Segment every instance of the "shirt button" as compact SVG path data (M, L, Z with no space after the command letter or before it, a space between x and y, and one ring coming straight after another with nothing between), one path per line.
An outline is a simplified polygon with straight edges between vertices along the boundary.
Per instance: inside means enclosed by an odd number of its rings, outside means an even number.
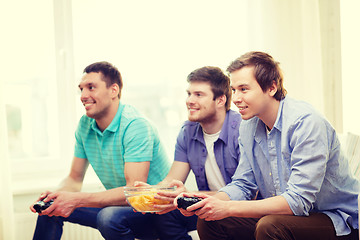
M274 197L275 195L273 192L272 196Z
M272 173L270 171L269 176L272 176Z

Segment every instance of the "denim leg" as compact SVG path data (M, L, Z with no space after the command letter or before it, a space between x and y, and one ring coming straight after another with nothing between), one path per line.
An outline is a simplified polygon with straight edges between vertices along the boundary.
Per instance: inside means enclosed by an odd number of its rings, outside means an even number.
M156 232L153 222L152 218L154 214L145 214L134 212L131 207L119 206L113 206L104 208L100 211L97 217L97 223L98 229L101 233L104 238L108 240L116 239L127 240L134 240L134 238L143 239L157 239Z
M60 217L39 216L37 222L33 239L36 240L60 240L63 230L63 225L64 221L78 224L98 229L104 238L108 240L117 239L128 240L134 240L135 237L141 239L157 239L156 231L152 219L152 214L135 213L131 207L115 206L114 207L96 208L77 208L68 218Z
M64 221L75 223L82 225L91 227L96 228L96 219L98 212L102 209L98 208L77 208L68 218L60 217L55 216L51 217L45 215L43 216L38 216L37 222L33 238L35 240L60 240L63 230L63 225Z
M41 216L38 216L36 226L33 237L33 240L60 240L62 234L63 228L63 222L60 218L56 217L49 217L45 215Z
M197 220L197 216L195 215L188 217L184 216L180 211L176 209L176 210L170 212L162 215L155 215L154 218L155 225L161 240L191 240L192 238L188 234L189 231L196 230Z

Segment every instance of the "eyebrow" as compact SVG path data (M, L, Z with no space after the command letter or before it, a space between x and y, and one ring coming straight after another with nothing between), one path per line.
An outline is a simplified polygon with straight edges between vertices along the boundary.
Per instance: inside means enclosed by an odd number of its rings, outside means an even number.
M200 93L205 94L205 92L201 91L194 91L192 92L188 90L186 90L187 93L191 93L196 94Z
M82 88L82 86L91 86L96 85L92 82L88 82L90 83L87 83L83 84L81 83L77 86L80 88Z
M249 87L249 84L239 84L241 85L234 86L232 85L230 86L232 89L244 87Z

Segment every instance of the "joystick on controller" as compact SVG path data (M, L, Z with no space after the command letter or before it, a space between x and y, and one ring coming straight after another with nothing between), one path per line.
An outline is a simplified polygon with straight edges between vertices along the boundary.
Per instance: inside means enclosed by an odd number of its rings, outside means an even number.
M188 207L202 200L204 198L194 197L179 197L177 200L178 207L186 210L187 208Z
M53 202L53 200L48 201L50 202L45 202L41 200L42 201L39 201L33 205L33 207L36 211L37 213L41 213L41 212L49 207Z

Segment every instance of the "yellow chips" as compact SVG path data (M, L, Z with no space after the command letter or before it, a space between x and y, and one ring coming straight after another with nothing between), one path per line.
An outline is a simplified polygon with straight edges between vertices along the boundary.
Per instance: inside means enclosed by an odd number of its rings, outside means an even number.
M136 211L143 212L155 212L159 209L154 208L153 204L154 205L168 204L171 202L157 199L154 198L155 194L156 196L156 192L157 191L154 190L146 192L141 192L134 196L128 197L127 199L130 204Z

